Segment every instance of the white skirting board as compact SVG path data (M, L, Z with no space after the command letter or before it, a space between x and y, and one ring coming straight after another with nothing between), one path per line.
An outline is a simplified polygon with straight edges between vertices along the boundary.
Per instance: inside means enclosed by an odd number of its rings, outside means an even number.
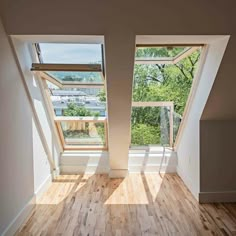
M61 165L60 168L60 174L94 174L108 174L109 172L109 168L108 164L107 166L89 165Z
M199 200L199 191L194 187L196 186L193 182L185 173L180 167L181 166L177 166L176 171L177 173L183 181L184 183L193 195L198 202Z
M50 174L45 180L38 188L35 192L36 200L36 202L38 198L39 199L44 192L48 189L52 182L52 177Z
M49 175L36 191L32 198L31 198L18 214L12 221L4 231L2 235L5 236L11 236L15 234L20 227L22 227L25 222L26 222L32 211L35 206L37 199L47 190L50 185L52 181L52 177L53 176Z

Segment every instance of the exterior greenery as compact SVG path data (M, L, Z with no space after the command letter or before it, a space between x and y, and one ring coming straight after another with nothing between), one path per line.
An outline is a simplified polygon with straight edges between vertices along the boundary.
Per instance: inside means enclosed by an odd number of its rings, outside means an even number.
M70 103L64 111L64 116L92 116L97 117L99 116L99 112L92 112L84 107L79 106L74 103Z
M188 57L182 60L176 64L162 64L150 65L135 65L134 72L133 95L133 101L173 101L175 110L178 114L182 115L185 107L188 96L192 83L196 69L198 60L200 55L200 50L196 51ZM137 52L144 55L153 57L153 55L165 57L167 52L167 48L157 49L146 49ZM171 52L173 53L173 49Z
M137 145L160 144L167 144L170 142L169 137L169 132L170 128L169 123L169 116L168 109L164 107L133 107L132 109L131 122L131 145Z
M174 138L176 137L181 119L177 118L182 116L190 90L200 55L200 50L196 51L186 58L175 64L135 65L134 70L133 95L133 101L174 101L174 109L178 116L174 118ZM162 144L169 144L169 123L168 108L165 108L164 116L161 113L161 109L153 109L148 111L144 109L133 108L131 119L131 145ZM181 48L173 48L171 51L166 48L147 48L137 50L136 57L163 57L174 56L181 52ZM154 139L153 129L157 131Z

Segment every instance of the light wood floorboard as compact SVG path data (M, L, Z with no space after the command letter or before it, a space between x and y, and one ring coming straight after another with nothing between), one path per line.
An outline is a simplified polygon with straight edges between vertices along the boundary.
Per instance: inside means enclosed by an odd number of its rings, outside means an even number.
M90 236L94 235L121 236L132 235L136 236L143 235L179 235L183 236L198 235L236 235L236 204L199 204L194 198L177 175L168 174L161 176L157 174L131 174L124 179L111 179L106 175L61 175L54 181L46 193L41 197L27 222L16 235L73 235Z

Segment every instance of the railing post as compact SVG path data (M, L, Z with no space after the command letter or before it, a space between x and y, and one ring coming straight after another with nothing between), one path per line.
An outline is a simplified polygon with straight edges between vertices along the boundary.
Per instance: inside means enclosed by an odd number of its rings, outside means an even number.
M170 145L172 148L173 144L173 122L174 108L173 101L170 107Z

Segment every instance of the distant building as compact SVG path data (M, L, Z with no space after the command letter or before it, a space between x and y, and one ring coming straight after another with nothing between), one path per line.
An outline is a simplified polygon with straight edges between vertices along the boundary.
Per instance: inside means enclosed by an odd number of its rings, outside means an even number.
M88 94L82 91L74 90L59 90L55 89L57 90L51 90L51 97L56 116L62 116L64 111L68 106L69 103L74 103L79 106L84 107L89 110L93 112L99 112L100 117L101 116L106 116L106 107L105 102L100 102L96 94Z

